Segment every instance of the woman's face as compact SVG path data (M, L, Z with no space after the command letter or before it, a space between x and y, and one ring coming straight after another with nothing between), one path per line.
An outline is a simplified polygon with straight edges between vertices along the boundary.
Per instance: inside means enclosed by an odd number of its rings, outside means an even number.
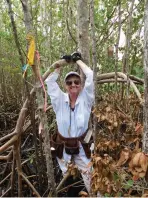
M66 91L70 94L74 94L78 95L80 93L82 86L81 85L81 81L79 77L75 76L70 76L70 77L66 79L65 85Z

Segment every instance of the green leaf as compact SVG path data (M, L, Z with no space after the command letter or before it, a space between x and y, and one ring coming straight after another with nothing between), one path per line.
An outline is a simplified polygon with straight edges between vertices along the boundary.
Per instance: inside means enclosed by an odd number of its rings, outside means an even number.
M119 191L116 196L119 197L123 196L122 195L121 191L120 193Z
M104 196L106 197L110 197L110 194L106 193L105 194Z
M30 161L31 165L33 162L33 158L31 158Z
M133 180L128 180L127 184L128 182L128 185L133 186L133 182L134 184Z
M134 182L132 181L134 180L128 180L126 184L124 185L124 189L128 190L129 189L132 187Z
M113 176L113 180L116 181L120 178L119 177L117 173L115 172Z

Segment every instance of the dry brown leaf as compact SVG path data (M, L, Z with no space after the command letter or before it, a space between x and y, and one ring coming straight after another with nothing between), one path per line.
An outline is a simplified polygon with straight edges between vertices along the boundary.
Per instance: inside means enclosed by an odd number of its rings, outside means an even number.
M110 124L114 124L112 123L114 122L112 118L108 119L108 121Z
M100 120L103 121L107 118L106 117L105 115L101 115Z
M106 177L104 177L102 181L103 181L105 185L111 184L110 183L110 182L108 178Z
M116 120L113 124L114 127L117 127L118 125L117 121Z
M129 169L132 173L134 176L143 177L145 176L147 170L148 164L148 159L146 155L144 153L140 152L136 154L133 158L129 164Z
M146 172L144 171L143 171L139 173L139 177L141 177L141 178L145 176Z
M79 194L80 197L88 197L88 193L87 193L84 191L80 191Z
M141 154L142 153L137 153L132 160L133 166L138 166Z
M109 106L107 107L106 107L105 111L107 112L111 112L111 107Z
M106 141L104 144L107 146L109 146L111 142L112 141Z
M98 177L99 174L96 172L93 174L92 175L92 180L94 177Z
M143 193L142 198L145 197L147 198L148 196L148 194L144 194Z
M148 165L148 160L147 156L143 153L141 153L139 162L144 172L145 171L146 172Z
M134 169L131 170L131 171L134 176L138 176L139 178L139 172L138 172Z
M103 169L102 172L102 176L105 177L109 174L108 173L107 169Z
M72 172L70 172L72 176L74 176L78 173L77 172L74 168L73 170L70 171Z
M120 158L118 162L117 161L117 166L120 166L126 163L130 156L130 150L128 148L124 148L121 152L120 154Z
M144 194L148 194L148 190L146 189L144 189Z
M138 172L142 172L143 171L142 167L135 167L135 170Z
M95 181L98 183L101 182L102 178L103 177L99 178Z
M108 126L108 128L111 132L113 130L113 126L111 125L112 126Z
M97 164L102 158L100 157L96 157L94 162Z
M135 133L136 131L137 135L142 134L143 130L143 125L142 127L141 123L138 122L135 128Z

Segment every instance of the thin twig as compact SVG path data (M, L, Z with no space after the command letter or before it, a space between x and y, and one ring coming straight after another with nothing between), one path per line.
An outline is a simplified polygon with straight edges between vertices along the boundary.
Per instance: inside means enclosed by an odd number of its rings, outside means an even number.
M82 182L82 180L79 181L65 187L57 192L58 193L64 191L69 188L73 186Z
M15 140L16 141L18 137L17 135L14 135L11 139L2 146L0 148L0 153L1 153L14 144Z
M25 177L25 175L21 172L20 174L24 180L25 180L28 185L33 191L37 197L42 197L40 195L36 190L29 180Z
M1 197L4 197L11 189L11 187L9 187Z
M20 173L22 172L21 160L20 153L20 149L21 137L21 135L15 143L14 146L14 150L13 151L14 157L16 161L17 170L18 174L18 197L21 197L22 195L22 178Z
M69 34L74 42L75 42L75 43L77 47L77 42L71 32L69 27L68 20L69 19L66 19L67 29L69 33Z
M70 173L68 171L67 173L63 178L59 184L56 189L56 191L59 191L62 186L67 179L70 175Z
M11 177L10 182L11 180L11 197L15 196L14 195L14 188L15 180L14 182L15 170L15 161L16 163L15 158L13 158L12 168Z
M8 139L9 138L10 138L18 133L14 132L13 132L9 134L4 136L5 137L0 138L0 142L2 142Z
M0 183L0 187L4 181L8 178L9 178L9 177L12 173L13 172L9 173ZM31 160L29 159L26 160L20 164L22 165ZM16 167L15 170L17 169Z

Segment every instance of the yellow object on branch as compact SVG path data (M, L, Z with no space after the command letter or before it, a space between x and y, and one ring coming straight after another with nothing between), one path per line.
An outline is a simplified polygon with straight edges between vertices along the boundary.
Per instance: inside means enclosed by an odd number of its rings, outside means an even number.
M26 39L28 40L29 44L29 46L27 58L27 64L31 66L34 65L34 61L35 49L35 40L33 35L29 34L28 34Z

